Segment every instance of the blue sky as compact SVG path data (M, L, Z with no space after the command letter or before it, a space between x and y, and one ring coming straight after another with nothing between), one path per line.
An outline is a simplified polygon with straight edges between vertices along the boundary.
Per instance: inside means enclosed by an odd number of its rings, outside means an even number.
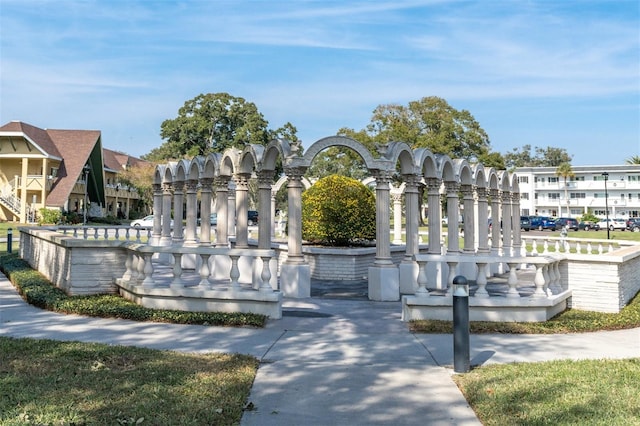
M637 0L477 1L426 0L400 1L72 1L0 0L0 122L21 120L42 128L101 129L104 146L139 156L160 145L160 124L166 119L175 118L184 102L202 93L226 92L255 103L274 130L288 121L296 127L305 147L345 126L360 130L370 122L372 112L379 104L404 104L430 95L444 98L455 108L469 110L489 135L493 150L503 153L522 145L564 147L573 157L573 165L621 164L631 155L640 155L640 4Z

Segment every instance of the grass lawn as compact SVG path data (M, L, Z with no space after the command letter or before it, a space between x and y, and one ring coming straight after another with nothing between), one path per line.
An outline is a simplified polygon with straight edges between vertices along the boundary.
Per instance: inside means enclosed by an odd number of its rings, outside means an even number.
M5 425L124 425L128 424L159 425L230 425L239 423L258 365L256 358L243 355L211 354L187 354L130 347L0 337L0 424Z
M455 375L454 379L483 425L640 425L640 358L622 360L555 361L540 363L522 363L484 366L463 375Z

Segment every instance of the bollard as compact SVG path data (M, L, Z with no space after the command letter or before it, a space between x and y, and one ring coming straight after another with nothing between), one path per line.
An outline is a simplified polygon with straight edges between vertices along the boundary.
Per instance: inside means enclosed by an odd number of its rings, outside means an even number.
M12 228L8 228L7 231L7 253L12 253Z
M453 280L453 316L454 358L454 373L465 373L470 371L470 342L469 319L469 289L467 279L463 276L456 276Z

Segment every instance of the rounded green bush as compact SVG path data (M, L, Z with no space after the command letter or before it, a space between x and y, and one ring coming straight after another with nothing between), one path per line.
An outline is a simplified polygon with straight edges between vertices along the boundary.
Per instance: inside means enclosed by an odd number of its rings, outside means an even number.
M357 180L343 176L331 175L318 181L302 194L302 233L303 239L317 244L337 246L345 246L362 243L375 239L376 210L374 194L370 189Z

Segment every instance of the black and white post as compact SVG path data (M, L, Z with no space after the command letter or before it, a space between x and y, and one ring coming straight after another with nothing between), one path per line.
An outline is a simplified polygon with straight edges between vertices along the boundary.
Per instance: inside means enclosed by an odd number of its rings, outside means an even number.
M453 279L453 309L454 367L454 373L465 373L470 371L470 339L469 316L469 288L467 279L463 276L459 275Z

